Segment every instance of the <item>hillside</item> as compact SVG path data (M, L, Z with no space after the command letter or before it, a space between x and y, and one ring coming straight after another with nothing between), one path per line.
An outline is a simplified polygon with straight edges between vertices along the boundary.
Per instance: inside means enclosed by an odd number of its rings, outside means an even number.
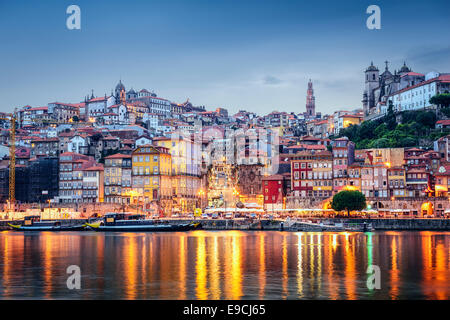
M434 141L443 136L450 134L450 130L439 129L435 129L435 124L438 119L434 111L405 111L399 114L395 114L390 107L387 115L381 119L370 121L366 121L359 125L352 125L341 131L339 137L346 136L355 143L357 149L374 148L414 147L432 148Z

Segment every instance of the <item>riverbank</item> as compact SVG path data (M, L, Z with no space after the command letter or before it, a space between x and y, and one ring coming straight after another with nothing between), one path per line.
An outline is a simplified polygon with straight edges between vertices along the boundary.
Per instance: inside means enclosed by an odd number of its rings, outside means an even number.
M296 221L257 219L213 219L209 220L169 219L162 219L162 221L169 221L173 223L201 222L203 229L208 230L272 230L295 231L322 231L322 228L308 225ZM335 224L338 223L365 224L363 223L371 224L375 230L393 230L397 231L401 230L436 231L450 231L450 219L363 219L359 218L353 219L338 219L323 219L323 221L328 221ZM78 225L87 222L87 219L60 219L62 225ZM12 229L7 225L12 221L3 221L0 221L0 230L7 230ZM17 221L12 222L17 224Z

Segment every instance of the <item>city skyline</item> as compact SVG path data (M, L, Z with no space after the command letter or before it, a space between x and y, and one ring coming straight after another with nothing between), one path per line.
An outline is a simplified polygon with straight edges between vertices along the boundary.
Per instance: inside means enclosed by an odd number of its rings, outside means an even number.
M93 89L96 96L108 94L120 78L128 88L153 90L159 96L175 102L182 102L189 98L194 105L204 105L209 109L223 107L234 113L241 109L261 114L267 114L274 110L299 113L305 111L307 83L312 78L316 97L316 111L325 114L336 110L361 108L361 95L364 85L364 69L373 61L380 69L384 69L384 61L388 59L392 71L401 67L404 60L415 72L426 73L432 71L446 72L450 70L448 34L440 32L450 5L444 1L435 1L432 5L410 0L407 7L398 2L377 1L381 9L381 30L368 30L365 25L367 17L366 9L371 3L366 1L342 3L328 2L319 8L307 3L287 1L273 9L273 1L255 2L221 2L212 4L202 1L183 3L178 1L145 3L133 1L124 6L117 1L91 3L84 1L77 2L81 9L81 30L68 30L65 25L66 9L71 3L64 1L55 5L44 4L37 8L23 2L3 3L0 36L4 45L0 58L4 63L0 83L4 92L0 110L6 112L25 105L42 106L54 101L73 103L80 102ZM424 25L417 26L417 20L407 18L420 11ZM411 38L421 39L415 43Z

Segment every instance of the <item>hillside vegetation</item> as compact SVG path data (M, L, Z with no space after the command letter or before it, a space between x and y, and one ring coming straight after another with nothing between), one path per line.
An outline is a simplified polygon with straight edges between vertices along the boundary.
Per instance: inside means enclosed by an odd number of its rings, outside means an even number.
M370 121L366 121L359 125L351 125L340 132L339 137L346 136L355 143L357 149L374 148L414 147L420 147L431 148L435 140L445 135L450 134L449 130L434 129L437 118L435 112L431 111L404 111L401 115L401 123L397 123L396 116L392 110L392 106L390 106L387 115L381 119Z

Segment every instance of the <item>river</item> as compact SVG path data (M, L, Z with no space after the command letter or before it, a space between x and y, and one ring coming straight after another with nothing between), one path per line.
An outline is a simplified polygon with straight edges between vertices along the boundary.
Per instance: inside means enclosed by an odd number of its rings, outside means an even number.
M200 230L182 233L117 233L75 232L28 232L0 231L0 299L450 299L450 232L405 231L401 232L339 233L259 231L207 231ZM81 289L68 289L66 282L69 275L66 271L70 265L79 266L81 273ZM375 265L380 267L380 289L367 287L367 280L370 275L366 273L368 265Z

